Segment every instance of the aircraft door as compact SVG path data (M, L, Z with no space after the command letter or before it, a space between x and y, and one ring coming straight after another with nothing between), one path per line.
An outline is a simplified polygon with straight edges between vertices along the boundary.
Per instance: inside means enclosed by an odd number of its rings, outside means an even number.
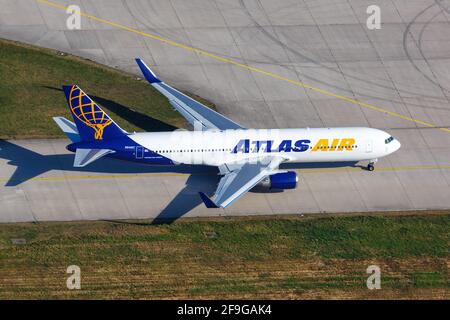
M141 146L136 146L136 148L135 155L136 159L143 159L144 153L144 148Z

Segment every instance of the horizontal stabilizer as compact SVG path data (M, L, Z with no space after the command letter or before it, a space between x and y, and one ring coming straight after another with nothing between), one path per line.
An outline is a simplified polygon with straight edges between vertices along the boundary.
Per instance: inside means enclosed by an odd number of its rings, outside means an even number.
M72 122L63 117L53 117L53 119L57 124L60 128L72 142L80 142L81 140L80 136L77 129L76 125Z
M114 153L115 151L108 149L85 149L78 148L76 151L74 163L74 167L83 167L104 156L111 153Z

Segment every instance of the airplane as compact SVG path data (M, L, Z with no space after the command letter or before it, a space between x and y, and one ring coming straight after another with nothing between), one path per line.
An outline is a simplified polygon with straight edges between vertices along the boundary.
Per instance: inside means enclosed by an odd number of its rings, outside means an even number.
M136 62L146 80L157 90L167 98L172 106L193 126L194 130L177 130L170 132L146 132L128 133L117 125L83 90L76 85L62 86L74 120L74 123L62 117L52 118L72 142L66 147L70 151L75 152L74 167L83 167L103 157L107 157L149 164L164 165L176 165L180 164L217 166L221 177L214 195L210 197L201 191L199 195L207 208L225 208L256 186L280 190L297 188L298 178L296 171L280 170L280 164L291 162L299 163L314 162L326 163L368 160L367 170L372 171L377 160L398 150L401 145L399 141L386 132L377 129L360 127L334 128L264 129L253 129L247 128L213 110L160 80L141 58L137 58Z

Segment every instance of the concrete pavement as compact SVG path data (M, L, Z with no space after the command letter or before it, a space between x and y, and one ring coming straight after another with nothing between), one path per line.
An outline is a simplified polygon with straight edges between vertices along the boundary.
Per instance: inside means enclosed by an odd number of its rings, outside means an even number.
M434 209L447 209L450 205L450 195L448 185L450 174L450 166L436 167L433 161L426 166L406 166L395 156L380 160L376 171L370 172L357 167L347 166L332 168L322 168L319 163L313 166L289 164L287 168L298 171L300 181L298 189L267 193L254 190L227 209L206 209L198 197L198 191L212 192L218 180L217 170L211 167L195 166L178 166L174 167L148 166L108 159L102 159L84 168L73 168L73 155L64 148L70 142L64 139L24 141L0 141L0 222L131 219L151 219L170 220L182 217L250 215L255 214L282 214L367 211Z
M0 178L8 185L0 187L0 221L66 220L83 219L152 218L159 216L185 216L319 212L426 209L450 208L450 131L450 121L450 1L419 0L414 2L403 0L292 0L274 1L144 0L124 1L114 0L52 1L59 5L79 4L82 10L96 18L82 16L82 30L68 30L66 26L67 13L47 3L33 0L0 1L0 37L16 40L64 51L139 74L133 59L139 55L168 83L213 101L221 112L248 127L369 126L388 131L401 141L403 149L378 163L377 168L386 168L372 173L350 168L333 171L302 172L298 190L271 194L251 193L226 210L207 210L200 206L196 191L201 188L213 188L215 175L163 172L131 166L131 174L112 161L102 161L87 172L73 172L71 156L65 155L65 141L21 141L1 142ZM38 178L13 185L8 183L17 166L7 157L14 157L19 162L23 160L17 147L34 152L37 164L25 161L25 170ZM381 6L382 30L367 30L367 7L374 4ZM269 75L166 43L157 39L174 41L265 72ZM326 92L300 87L295 82L301 82ZM95 18L104 19L114 24L102 22ZM136 32L119 27L127 26Z

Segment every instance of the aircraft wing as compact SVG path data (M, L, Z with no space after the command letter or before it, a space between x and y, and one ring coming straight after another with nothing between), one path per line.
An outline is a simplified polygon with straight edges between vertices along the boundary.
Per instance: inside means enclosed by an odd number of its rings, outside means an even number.
M167 97L172 106L186 118L189 123L193 125L196 130L198 127L197 123L201 124L201 130L216 129L222 130L229 129L245 129L242 126L193 99L163 82L155 75L142 59L137 58L136 61L144 76L149 83L162 94Z
M239 198L256 185L266 177L273 174L283 172L283 171L278 170L278 167L285 159L281 157L264 157L255 162L256 161L246 162L240 166L236 165L233 165L234 170L227 173L221 178L217 189L212 199L208 198L205 194L200 192L200 195L205 204L209 208L226 207Z

